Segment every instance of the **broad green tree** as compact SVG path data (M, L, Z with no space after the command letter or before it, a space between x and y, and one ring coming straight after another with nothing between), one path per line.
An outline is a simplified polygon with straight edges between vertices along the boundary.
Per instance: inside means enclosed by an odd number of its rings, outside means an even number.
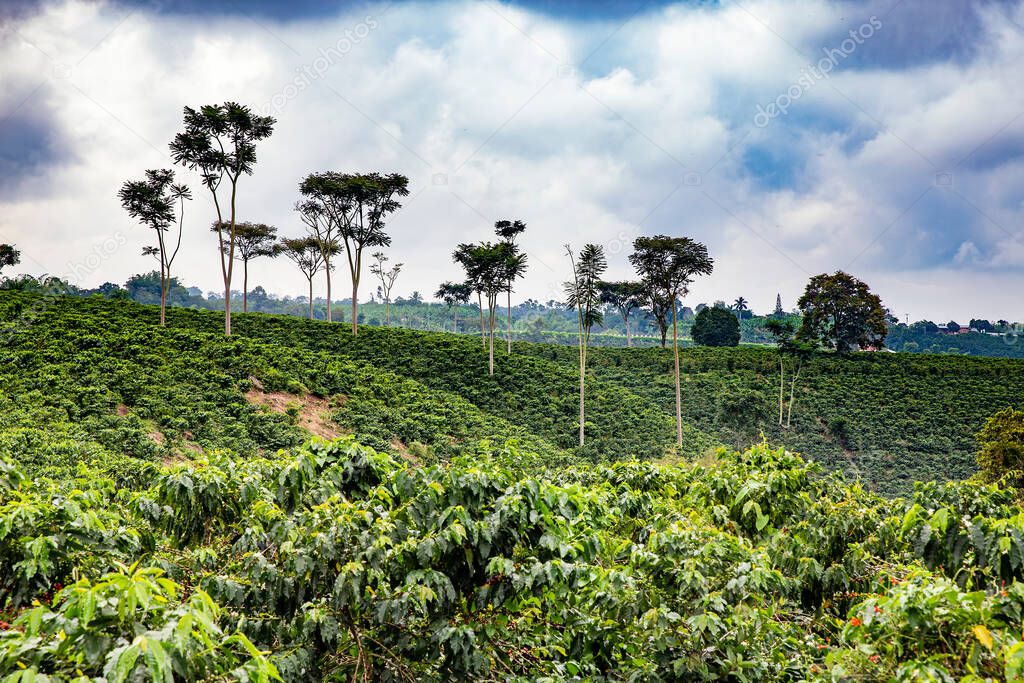
M375 261L370 267L370 272L376 276L381 282L381 291L384 297L386 317L385 324L390 326L390 313L391 293L395 282L404 264L400 263L396 263L388 270L386 270L386 264L389 259L383 252L379 251L371 254Z
M160 267L160 326L166 325L166 303L171 280L171 268L181 246L184 211L184 202L193 198L187 185L174 183L174 171L166 169L145 171L145 180L126 181L118 192L122 207L134 218L147 227L154 230L157 240L157 247L145 247L142 254L154 256L158 260ZM166 234L177 223L177 237L169 241ZM176 203L178 209L176 218Z
M172 158L178 164L200 173L203 183L211 193L216 212L216 224L224 227L218 234L221 267L225 296L225 335L231 336L231 288L236 242L238 184L243 175L252 175L256 160L256 143L270 137L276 122L271 116L258 116L247 106L232 102L219 105L206 105L197 110L190 107L184 107L184 130L176 135L170 146Z
M329 322L333 321L332 257L341 251L341 226L346 219L345 215L352 210L345 198L341 197L337 187L333 180L339 174L329 173L308 175L300 184L300 189L303 199L295 204L294 208L307 229L309 236L316 241L319 246L324 264L327 303L325 319Z
M506 242L484 242L477 244L461 244L456 250L453 256L454 260L462 265L467 275L467 282L477 293L480 304L481 326L481 333L489 358L489 374L494 375L494 343L498 296L507 289L509 264L512 258L512 247ZM487 323L483 319L483 297L487 302Z
M602 246L594 244L586 244L577 256L573 251L571 246L567 244L566 249L572 268L573 280L564 284L567 297L566 305L576 311L578 334L579 393L579 441L581 447L585 445L585 380L589 341L592 326L602 324L603 316L600 309L601 295L601 277L607 268L607 263Z
M803 321L797 335L802 339L816 342L841 354L870 347L882 348L887 334L886 313L878 296L872 293L866 283L842 271L838 271L832 275L824 274L812 277L798 303L803 315Z
M20 263L20 251L16 249L14 245L6 244L0 244L0 272L4 268L13 266Z
M523 253L516 242L517 237L525 231L527 225L521 220L500 220L495 223L495 231L498 237L509 246L508 260L506 266L507 285L506 289L507 299L507 353L511 355L512 347L512 319L511 296L515 281L524 277L527 269L527 255Z
M481 341L485 349L487 348L487 341L483 310L483 304L482 300L484 288L482 281L482 273L475 252L477 245L464 243L457 246L452 256L453 260L463 268L466 278L465 283L477 297Z
M276 228L265 224L248 222L242 222L235 225L235 235L236 241L235 258L243 263L243 312L247 312L248 292L248 267L251 260L262 257L275 258L279 253ZM214 224L211 229L214 233L224 231L227 227Z
M279 251L296 264L308 281L308 319L313 320L313 279L322 268L326 267L321 244L312 235L307 237L282 239L279 244Z
M468 303L473 290L470 284L464 283L454 283L447 281L440 285L434 296L444 302L449 309L454 313L453 326L453 332L458 333L458 307Z
M402 206L397 199L409 195L407 177L398 173L384 174L374 172L363 174L336 174L329 178L330 190L339 200L338 205L347 209L341 212L340 234L343 241L350 271L352 286L352 334L358 334L358 293L362 268L362 255L365 248L389 247L392 239L385 231L387 218Z
M696 345L719 347L733 347L738 345L740 340L740 330L739 323L735 314L727 309L714 307L704 309L696 315L691 330L691 337Z
M642 284L637 282L623 281L619 282L601 282L599 286L601 302L616 309L623 321L626 333L627 347L632 347L632 334L630 326L630 319L634 311L640 309L644 303L644 288Z
M713 260L709 255L705 245L686 237L673 237L658 235L651 237L638 237L634 242L634 251L629 258L637 273L655 301L670 302L675 378L677 445L681 447L683 435L682 426L680 367L678 347L677 303L688 291L688 287L696 276L710 274L713 269Z

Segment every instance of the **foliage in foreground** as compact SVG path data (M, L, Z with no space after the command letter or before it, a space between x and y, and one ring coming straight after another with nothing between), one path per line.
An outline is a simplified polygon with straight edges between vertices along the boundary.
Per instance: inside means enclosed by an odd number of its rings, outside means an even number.
M151 469L139 491L122 489L84 465L71 480L29 479L9 461L0 468L0 674L10 681L179 679L390 680L1016 680L1024 667L1020 628L1024 599L1024 516L1005 493L979 484L920 485L907 500L888 501L818 472L794 455L760 446L743 453L722 452L708 465L661 466L633 461L526 474L514 446L432 467L414 467L346 438L268 457L240 459L227 452Z

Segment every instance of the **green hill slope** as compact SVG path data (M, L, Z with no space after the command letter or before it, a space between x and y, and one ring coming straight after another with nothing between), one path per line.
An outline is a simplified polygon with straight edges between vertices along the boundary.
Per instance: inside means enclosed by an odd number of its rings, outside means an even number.
M974 473L975 435L990 415L1007 406L1024 408L1024 360L914 354L860 353L845 357L824 353L816 355L803 369L796 387L792 426L787 430L778 428L779 360L772 349L757 347L719 348L695 347L681 350L684 419L699 429L735 446L760 441L762 433L772 445L783 446L861 479L874 490L889 494L909 492L914 481L960 479ZM671 350L658 349L594 349L589 358L595 378L627 388L668 412L674 408ZM573 363L573 349L523 343L518 351L554 362Z
M291 348L303 349L364 362L420 383L431 389L456 394L485 412L503 418L560 447L580 452L577 447L578 376L574 365L531 356L496 351L496 375L488 376L486 354L478 337L365 326L355 338L345 326L273 315L239 315L232 325L235 335ZM581 453L593 459L658 458L675 445L674 419L628 387L592 379L587 388L587 448ZM170 325L215 331L223 324L217 315L207 312L176 309L169 313ZM683 455L698 456L717 446L718 441L689 425L685 425Z
M118 461L128 472L132 459L166 460L221 448L252 455L302 443L311 431L328 437L355 430L361 442L380 448L400 450L415 457L448 457L476 449L480 439L517 440L523 449L557 461L568 453L501 417L487 413L456 394L428 387L366 362L238 336L227 340L224 335L184 328L159 329L151 323L151 308L96 299L42 299L15 294L0 296L0 388L0 450L32 468L71 468L84 460Z

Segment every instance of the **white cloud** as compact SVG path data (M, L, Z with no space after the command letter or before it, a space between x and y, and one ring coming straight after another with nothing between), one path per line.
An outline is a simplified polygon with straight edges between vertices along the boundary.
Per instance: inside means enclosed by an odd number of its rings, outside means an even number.
M1009 298L1001 310L979 310L991 281L957 267L977 269L990 252L1004 291L1020 283L1018 254L1005 232L1022 224L1022 165L998 155L1003 140L1024 140L1024 93L1019 86L1024 39L992 10L983 10L983 49L970 61L887 67L843 64L763 130L752 125L756 107L785 91L807 65L875 10L828 3L766 0L716 8L668 7L635 18L625 25L556 19L508 6L463 2L369 6L351 14L281 23L237 17L176 17L70 0L26 21L0 43L0 92L7 102L41 80L47 83L36 95L53 118L66 158L31 177L0 203L0 238L20 245L26 272L60 273L116 230L129 241L86 285L120 280L152 265L137 252L150 236L127 217L116 202L118 186L148 168L170 166L166 145L180 126L181 106L235 99L259 108L272 104L320 55L361 24L375 24L319 78L306 81L280 109L275 135L259 147L256 174L240 183L241 217L276 224L285 235L302 231L291 209L302 176L323 169L398 171L410 175L413 195L391 222L395 259L406 264L396 289L431 293L439 281L459 276L448 257L456 242L489 238L494 219L519 216L530 224L524 242L534 262L520 296L558 297L567 269L562 244L593 241L609 245L613 277L629 276L624 243L644 232L688 234L708 242L717 261L716 274L693 287L693 301L747 297L758 310L770 308L778 291L790 306L810 274L846 267L869 280L893 308L931 317L976 315L1020 317ZM181 170L197 192L186 219L187 234L177 273L208 291L218 287L217 254L207 227L213 212L196 178ZM254 263L252 282L277 293L300 293L303 278L283 262ZM782 183L763 182L745 154L770 149ZM955 192L934 186L938 171L952 171ZM857 50L868 52L887 38L884 27ZM987 163L958 162L982 144ZM53 75L57 64L71 65L66 79ZM437 173L447 174L447 186L431 183Z

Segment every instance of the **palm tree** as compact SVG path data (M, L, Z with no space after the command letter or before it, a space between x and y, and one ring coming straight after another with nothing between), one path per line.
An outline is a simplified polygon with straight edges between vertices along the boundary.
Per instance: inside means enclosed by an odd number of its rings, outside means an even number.
M576 258L571 247L567 243L566 248L573 271L573 281L564 283L567 296L566 306L576 310L579 340L578 356L579 362L579 435L580 445L584 446L585 432L585 378L588 344L592 325L603 323L603 316L599 308L601 293L601 276L607 268L607 263L602 246L587 243Z
M511 355L511 330L512 324L511 297L514 281L523 277L527 267L527 255L521 252L516 242L516 237L526 230L526 224L519 220L500 220L495 223L495 232L509 247L509 254L506 265L507 295L507 353Z
M742 312L748 310L748 301L744 297L740 296L733 302L733 307L736 312Z

